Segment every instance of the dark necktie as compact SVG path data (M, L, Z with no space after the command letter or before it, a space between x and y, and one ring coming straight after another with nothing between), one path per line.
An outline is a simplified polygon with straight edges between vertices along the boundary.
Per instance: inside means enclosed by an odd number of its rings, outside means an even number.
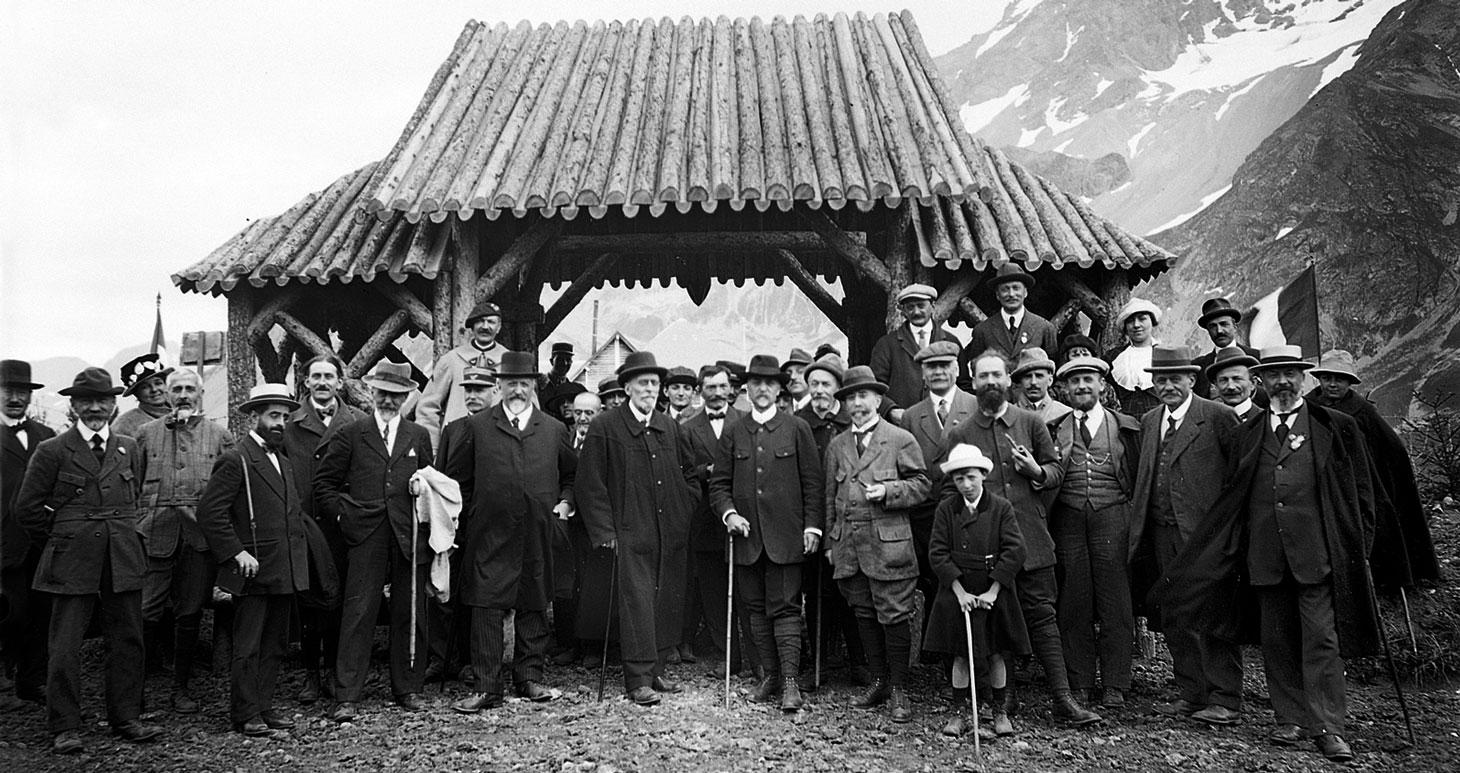
M1275 430L1275 434L1279 444L1286 442L1289 434L1289 418L1298 411L1297 410L1277 413L1279 422Z
M920 350L928 346L927 333L921 330L916 333L918 348Z
M1083 446L1088 449L1092 441L1092 435L1088 426L1088 413L1084 414L1080 414L1078 418L1078 423L1079 435Z
M860 432L854 431L854 437L858 451L858 457L862 456L865 452L867 447L867 431L862 431Z
M945 425L949 414L948 403L947 399L941 399L937 402L936 413L940 426Z
M1008 319L1008 327L1010 340L1017 346L1018 340L1018 326L1016 323L1015 317L1011 316Z
M382 429L382 436L383 444L388 452L390 449L390 427L387 422Z
M520 422L520 416L514 415L511 419L511 424L515 432L516 431L520 431L521 427Z
M91 449L99 465L103 462L105 455L105 446L100 434L93 434L91 441Z
M1168 426L1165 436L1162 440L1163 444L1170 441L1170 440L1179 427L1176 418L1173 416L1168 416Z

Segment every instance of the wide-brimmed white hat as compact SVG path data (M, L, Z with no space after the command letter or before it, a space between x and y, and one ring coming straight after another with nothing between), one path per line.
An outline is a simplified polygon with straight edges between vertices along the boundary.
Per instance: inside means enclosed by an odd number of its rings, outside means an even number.
M957 471L976 467L987 473L993 469L993 462L975 446L970 444L960 444L952 449L947 460L939 465L944 474L951 474Z

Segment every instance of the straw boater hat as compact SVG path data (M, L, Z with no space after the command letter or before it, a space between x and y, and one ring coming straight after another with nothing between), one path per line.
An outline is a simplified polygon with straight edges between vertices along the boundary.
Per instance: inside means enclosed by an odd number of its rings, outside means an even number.
M415 382L411 377L411 368L409 364L400 364L384 360L378 363L373 371L361 380L365 386L388 392L399 393L408 393L415 390L417 386Z
M859 365L847 370L841 387L835 393L836 399L841 400L855 392L863 390L871 390L884 395L888 390L888 386L878 381L869 366Z
M1193 364L1189 347L1183 346L1153 346L1151 365L1143 370L1152 374L1165 373L1199 373L1201 369L1198 365Z
M757 378L775 381L784 386L790 379L789 373L781 368L779 361L774 355L764 354L758 354L753 356L745 373L746 381Z
M668 371L657 364L655 357L651 352L645 351L630 352L616 373L621 384L625 384L641 374L655 374L661 382L666 379Z
M1296 345L1282 345L1264 348L1259 352L1259 363L1250 367L1253 372L1278 368L1296 367L1302 370L1314 369L1314 364L1304 361L1301 347Z
M665 387L678 383L694 387L698 382L697 375L687 367L677 366L669 369L668 376L665 381Z
M477 319L493 316L501 318L502 314L499 306L489 301L481 301L474 305L468 315L464 324L469 329Z
M947 460L940 464L940 468L945 475L972 468L977 468L987 473L993 469L993 462L974 445L964 443L960 443L951 450Z
M1216 352L1214 360L1207 368L1205 374L1209 381L1214 381L1218 373L1227 368L1240 365L1250 368L1258 364L1258 360L1247 353L1238 346L1229 346L1221 349Z
M1153 303L1144 299L1133 298L1121 308L1116 317L1115 324L1115 329L1123 333L1127 320L1138 313L1147 313L1151 315L1154 323L1159 326L1162 318L1162 310Z
M1024 374L1040 369L1047 370L1052 374L1056 371L1056 366L1043 349L1038 347L1031 347L1020 352L1016 366L1010 376L1012 380L1017 380Z
M1235 322L1240 322L1243 313L1233 307L1228 299L1219 297L1210 299L1204 302L1198 323L1201 328L1205 328L1215 319L1225 316L1230 317Z
M1013 281L1017 281L1023 283L1027 289L1032 289L1035 283L1034 278L1023 270L1017 263L1011 262L998 268L994 276L989 282L990 287L995 290L1001 285Z
M1336 349L1328 352L1322 356L1319 366L1311 371L1315 377L1326 376L1339 376L1347 379L1354 385L1362 383L1356 372L1353 355L1346 350Z
M626 395L626 391L620 384L617 378L612 377L608 377L600 380L597 389L597 394L601 399L605 399L613 394Z
M787 358L781 365L781 369L787 369L791 366L796 365L809 366L813 360L812 356L805 350L801 348L793 348Z
M827 353L819 357L807 367L803 375L808 380L814 371L820 370L829 374L835 379L837 384L841 384L845 376L845 368L843 360L837 353Z
M915 283L907 286L900 291L896 297L896 301L899 305L905 302L910 301L923 300L932 301L936 299L937 293L936 289L928 285L919 283Z
M249 398L238 406L239 412L246 413L273 404L284 405L287 410L292 412L300 407L300 403L292 397L287 386L279 383L265 383L253 387L250 391Z
M12 388L34 390L42 389L44 385L32 382L31 365L27 361L11 359L0 360L0 386Z
M460 385L465 386L471 385L487 387L494 386L497 382L496 372L488 368L469 366L464 369Z
M1081 356L1072 358L1057 370L1056 377L1062 380L1074 374L1086 372L1093 372L1103 377L1109 374L1110 366L1104 360L1091 356Z
M524 379L536 379L540 374L537 369L534 355L529 352L508 351L503 353L497 369L497 379L502 380L511 378Z
M920 365L933 362L957 361L960 351L959 345L950 341L937 341L925 346L914 355L914 362Z
M61 396L90 397L98 397L117 396L123 392L122 387L114 386L109 372L102 368L88 367L76 375L71 386L57 390Z
M154 376L164 378L172 372L173 368L165 367L161 362L159 353L150 353L138 356L122 366L120 373L124 389L123 396L130 396L141 383Z

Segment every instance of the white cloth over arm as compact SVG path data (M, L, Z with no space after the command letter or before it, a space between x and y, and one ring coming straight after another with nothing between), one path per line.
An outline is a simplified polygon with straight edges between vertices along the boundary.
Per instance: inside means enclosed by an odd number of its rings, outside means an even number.
M432 467L425 467L414 473L411 479L416 491L416 514L418 522L429 524L429 545L435 554L430 569L430 584L427 593L443 602L450 601L450 556L462 507L462 496L458 482Z

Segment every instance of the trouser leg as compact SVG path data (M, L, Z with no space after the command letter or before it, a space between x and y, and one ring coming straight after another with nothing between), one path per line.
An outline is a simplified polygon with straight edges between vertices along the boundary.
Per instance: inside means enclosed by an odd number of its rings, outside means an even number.
M696 594L707 634L722 657L726 641L726 616L728 604L727 568L722 552L699 551L694 553L695 562ZM737 665L740 660L738 637L731 637L730 650L732 665Z
M335 672L335 698L341 702L359 702L369 671L376 622L381 602L381 594L389 572L390 550L398 551L393 535L384 524L359 544L350 548L341 615L341 624Z
M657 670L661 668L660 660L661 656L658 638L659 608L657 551L645 555L629 555L621 545L613 559L617 561L618 573L615 602L619 610L618 626L620 634L619 639L626 691L650 685Z
M886 628L879 622L874 603L869 579L863 574L859 573L837 581L841 593L855 616L859 638L864 649L868 666L875 680L887 680L890 676L887 635Z
M103 579L101 600L102 631L106 647L105 664L105 687L108 718L113 726L135 720L141 715L143 706L144 672L138 665L143 662L144 652L141 605L141 590L116 593L110 589L110 570Z
M173 597L175 612L174 651L174 680L179 687L186 688L190 680L195 659L203 610L216 578L216 565L207 552L181 547L173 575Z
M1311 729L1314 734L1327 733L1342 734L1346 710L1346 696L1343 662L1340 654L1332 592L1328 583L1301 586L1298 597L1298 606L1302 629L1302 667L1304 692L1309 713L1315 721Z
M1088 544L1088 521L1093 511L1088 507L1076 509L1057 505L1050 514L1050 531L1056 545L1058 590L1057 619L1069 680L1073 688L1089 690L1095 687L1096 645L1094 626L1094 586L1091 555Z
M780 672L783 678L794 678L799 674L801 654L801 607L802 563L776 564L763 557L758 564L763 564L763 571L765 599L765 613L773 628L776 652L778 657Z
M1161 625L1164 638L1172 659L1172 671L1180 699L1197 706L1206 705L1208 698L1207 680L1203 674L1203 661L1198 638L1190 626L1163 618ZM1162 574L1170 569L1183 545L1177 524L1150 523L1152 545L1158 569Z
M50 655L47 668L47 685L46 690L49 728L52 733L80 729L80 649L97 600L96 594L69 595L55 594L53 600L48 639Z
M1055 610L1057 592L1053 566L1041 569L1020 571L1016 581L1020 605L1025 618L1027 632L1034 652L1044 670L1048 687L1055 694L1067 692L1070 688L1063 657L1063 651Z
M1275 586L1257 586L1260 611L1261 643L1266 681L1277 724L1295 724L1306 729L1312 728L1316 722L1309 710L1303 693L1302 644L1302 628L1296 583L1288 582Z
M515 633L513 670L514 682L519 685L529 681L541 682L543 678L544 655L549 637L549 632L546 615L540 610L518 610L514 616Z
M768 677L780 677L780 659L776 644L773 624L767 614L766 580L761 562L750 565L736 565L734 569L737 593L744 599L746 616L749 622L751 640Z
M230 673L230 720L236 724L246 722L264 710L260 680L263 641L268 634L266 630L269 597L264 595L242 595L234 598L233 651Z
M10 618L5 622L5 647L6 659L15 669L15 683L17 694L31 696L44 694L47 680L47 661L49 626L51 610L51 595L31 587L41 552L33 549L22 566L5 572L3 580L4 591L11 604Z
M1128 504L1121 504L1087 512L1086 544L1090 558L1091 583L1094 590L1093 606L1100 628L1098 651L1103 684L1108 688L1129 689L1132 677L1132 643L1134 635L1134 617L1131 602L1128 563ZM1240 651L1238 651L1238 683L1240 696Z
M905 684L911 665L912 628L911 624L917 592L917 577L894 580L879 580L867 577L867 591L878 622L882 627L886 650L887 674L892 687L900 687Z
M470 607L471 631L470 655L477 692L499 697L504 694L504 686L501 674L504 636L503 627L506 610L480 607Z
M282 660L288 645L291 612L294 600L292 594L271 594L266 597L268 601L263 635L260 640L259 695L261 710L270 710L273 706L273 697Z
M402 553L392 540L390 553L392 590L390 604L390 669L392 692L395 697L422 692L428 659L428 600L426 593L429 583L429 563L412 563L410 558ZM411 628L412 606L412 581L413 573L415 582L415 628ZM414 663L410 654L412 636L415 641Z

